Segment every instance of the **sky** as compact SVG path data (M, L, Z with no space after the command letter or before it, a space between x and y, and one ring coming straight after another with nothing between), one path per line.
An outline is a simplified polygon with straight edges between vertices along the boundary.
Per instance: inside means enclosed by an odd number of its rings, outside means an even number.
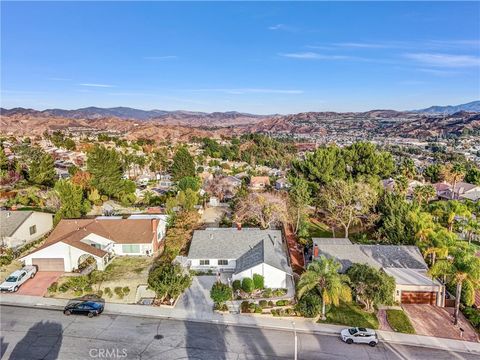
M2 2L1 7L1 107L58 108L71 109L89 106L109 107L125 106L143 109L214 111L236 111L266 114L314 111L364 111L372 109L416 109L436 105L458 104L480 99L480 2L474 2L145 2Z

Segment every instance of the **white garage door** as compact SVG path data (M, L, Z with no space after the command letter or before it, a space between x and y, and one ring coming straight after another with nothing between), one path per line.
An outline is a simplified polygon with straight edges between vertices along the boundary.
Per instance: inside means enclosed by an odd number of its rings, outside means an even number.
M62 258L33 258L32 260L32 264L37 266L38 267L38 271L64 271L64 259Z

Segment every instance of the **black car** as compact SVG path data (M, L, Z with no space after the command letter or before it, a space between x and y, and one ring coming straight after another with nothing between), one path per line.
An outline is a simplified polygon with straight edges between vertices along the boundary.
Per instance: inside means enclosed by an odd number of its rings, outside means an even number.
M72 302L67 305L64 310L64 314L68 316L72 314L82 314L86 315L90 318L98 315L102 313L104 309L104 304L100 302L90 301L84 301L80 302Z

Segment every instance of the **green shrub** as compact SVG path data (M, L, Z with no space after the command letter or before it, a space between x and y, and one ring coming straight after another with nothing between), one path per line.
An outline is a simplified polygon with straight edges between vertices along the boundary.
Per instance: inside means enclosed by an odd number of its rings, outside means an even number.
M254 312L257 306L255 303L249 303L248 307L249 311L250 312Z
M261 275L257 274L253 274L253 281L254 287L256 290L260 290L264 288L264 277Z
M103 294L103 291L102 290L98 290L97 289L96 294L99 298L102 298Z
M104 294L110 298L113 296L111 289L109 287L105 287L104 290Z
M250 293L253 292L254 288L254 284L252 279L250 278L244 278L242 281L242 288L246 293Z
M67 292L69 289L68 285L65 283L64 283L58 287L58 290L63 293Z
M228 306L224 303L222 304L214 303L214 310L221 311L228 311Z
M124 296L127 296L130 292L130 288L128 286L124 286L126 287L123 287L122 291L123 291Z
M220 283L222 282L216 281L212 287L210 292L210 296L215 303L217 303L221 304L232 299L232 289L226 284Z
M241 311L242 313L246 313L249 312L249 302L247 301L242 301L241 306L240 304Z
M93 290L91 285L86 285L88 286L85 286L83 290L88 293L91 293Z
M285 306L289 304L289 301L287 300L279 300L277 301L276 302L276 306Z
M259 305L255 305L255 307L254 312L256 313L260 313L260 314L262 313L262 309Z
M414 334L415 331L408 317L403 310L391 309L387 309L386 312L387 317L387 321L394 331L404 333L410 334Z
M292 308L287 308L289 309L285 309L285 314L288 316L295 316L296 314L294 309Z
M268 301L268 305L269 307L273 307L274 305L273 301Z
M82 289L78 289L74 291L75 296L79 296L78 297L83 295L83 291Z
M114 289L114 293L121 299L123 299L124 295L123 292L123 288L121 287L115 287Z
M272 297L272 294L273 292L271 288L265 288L263 292L263 297L268 298Z
M277 315L278 317L278 311L276 309L272 309L271 312L272 316L276 317Z
M282 296L287 294L287 289L279 288L281 289L277 289L273 290L273 296L277 297Z
M232 286L234 291L240 290L242 287L241 281L237 279L233 281Z
M309 318L314 318L320 313L322 305L321 299L319 295L313 292L311 292L304 295L297 304L295 310L299 312L303 316Z
M58 282L54 282L47 288L49 289L47 289L49 293L55 293L58 289Z
M465 307L462 311L467 318L470 322L476 329L480 331L480 309L476 309L471 307Z
M266 300L261 300L260 299L259 304L261 308L266 308L268 304Z

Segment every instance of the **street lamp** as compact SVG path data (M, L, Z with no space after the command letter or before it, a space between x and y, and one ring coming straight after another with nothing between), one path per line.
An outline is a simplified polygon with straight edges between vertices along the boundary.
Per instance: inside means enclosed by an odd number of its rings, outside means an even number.
M292 323L294 334L294 360L297 360L297 335L295 326L295 322L293 320Z

